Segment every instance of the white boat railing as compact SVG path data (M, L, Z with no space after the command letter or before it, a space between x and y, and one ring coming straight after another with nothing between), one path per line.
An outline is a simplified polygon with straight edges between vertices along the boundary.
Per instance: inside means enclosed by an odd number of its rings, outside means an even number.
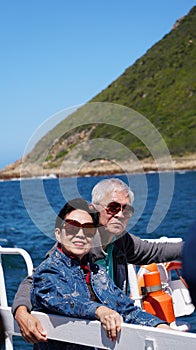
M47 332L48 338L77 344L81 344L89 346L93 346L100 349L121 350L184 350L186 345L187 350L196 350L196 334L177 331L171 331L150 327L134 325L123 324L117 341L111 342L107 337L99 321L92 321L66 317L55 315L48 315L38 312L32 312L41 322ZM1 308L2 315L6 321L6 328L9 333L13 335L21 335L16 323L13 319L10 308L5 308Z
M150 327L134 325L123 324L122 328L117 340L115 342L111 342L107 337L99 321L93 321L81 319L65 317L57 315L49 315L39 312L32 312L41 322L47 333L48 338L68 342L90 346L101 349L122 350L174 350L184 350L185 346L190 350L196 350L196 334L192 333L188 333L172 330L171 331ZM6 337L5 346L5 350L13 350L12 336L21 336L21 334L17 324L11 312L11 308L7 304L7 300L3 269L2 264L0 259L0 311L4 321ZM1 254L20 254L23 256L27 266L28 273L31 274L33 266L31 259L28 253L22 249L10 248L4 248L0 247L0 258Z
M3 269L1 255L3 254L10 255L8 254L15 255L21 255L24 259L27 267L28 275L31 275L33 270L33 266L32 261L30 256L24 249L18 248L13 248L1 247L0 245L0 311L3 317L3 313L2 308L5 310L12 311L8 307L7 297L5 281L4 276L4 271ZM9 328L5 327L5 350L12 350L13 348L12 335L13 335L10 331L9 333ZM5 319L5 324L7 325L6 320L7 322L7 315L2 319ZM9 319L11 322L12 314L11 316L10 314ZM13 319L12 322L13 324Z

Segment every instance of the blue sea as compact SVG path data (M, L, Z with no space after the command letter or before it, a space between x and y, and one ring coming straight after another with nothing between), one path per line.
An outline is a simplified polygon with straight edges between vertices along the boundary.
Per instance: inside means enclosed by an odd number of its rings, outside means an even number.
M0 181L0 245L6 247L17 247L25 249L31 256L34 266L38 265L44 257L46 252L54 245L53 231L55 216L67 200L76 197L81 196L90 202L91 197L90 194L93 187L100 180L111 176L103 177L89 177L67 178L60 179L54 178L39 178L23 180ZM166 173L162 173L161 175L164 186L160 192L160 175L156 173L117 176L129 184L132 188L135 194L135 213L130 222L128 228L130 232L143 238L158 238L163 236L186 238L189 228L195 219L195 193L196 171L182 171L184 172ZM4 266L8 301L10 307L19 284L26 275L27 271L23 259L19 256L2 256ZM14 349L21 350L25 350L32 349L32 345L28 344L20 337L14 337ZM192 315L180 318L182 322L186 321L190 324L192 332L196 332L196 314L195 311ZM155 207L159 201L158 209ZM151 216L155 209L155 215Z

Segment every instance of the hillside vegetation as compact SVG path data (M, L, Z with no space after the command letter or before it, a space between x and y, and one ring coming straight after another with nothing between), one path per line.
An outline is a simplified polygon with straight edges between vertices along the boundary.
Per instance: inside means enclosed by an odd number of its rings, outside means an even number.
M178 22L174 29L150 49L117 79L98 95L93 98L90 102L108 102L118 104L132 108L149 119L162 135L172 155L177 156L181 156L195 152L196 146L195 128L196 104L196 9L195 6L186 17ZM54 148L49 160L56 166L60 162L60 158L68 155L70 149L73 149L83 137L92 139L101 137L114 139L123 143L133 151L140 160L150 155L144 144L138 139L123 129L103 124L91 126L91 125L79 127L72 130L72 141L70 141L70 134L65 133L64 137L60 140L64 139L64 148L60 146L60 151L55 152ZM59 147L59 143L56 143L56 151Z
M157 43L130 67L116 80L102 92L93 99L93 101L102 101L113 102L133 108L147 117L156 127L164 138L172 155L181 155L194 152L196 144L195 129L196 103L196 6L186 15L173 30ZM104 128L100 127L95 132L97 136L101 135L105 132ZM133 142L130 139L130 147Z

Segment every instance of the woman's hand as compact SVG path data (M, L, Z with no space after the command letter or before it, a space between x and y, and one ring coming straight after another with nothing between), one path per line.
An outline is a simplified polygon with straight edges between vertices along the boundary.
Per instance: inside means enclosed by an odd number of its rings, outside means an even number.
M173 330L172 329L169 325L165 324L159 324L159 326L158 324L156 328L164 328L169 330Z
M117 337L118 332L121 330L121 324L123 323L123 319L121 315L117 312L109 308L104 306L101 306L97 308L96 312L96 316L100 321L102 325L105 330L108 337L113 341L115 341Z

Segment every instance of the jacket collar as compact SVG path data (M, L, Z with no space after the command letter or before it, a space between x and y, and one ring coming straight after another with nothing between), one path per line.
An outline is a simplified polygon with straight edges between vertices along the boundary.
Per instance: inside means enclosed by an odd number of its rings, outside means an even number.
M80 266L81 262L79 259L72 257L70 257L56 247L52 254L53 255L54 253L55 257L55 258L63 260L63 261L68 267L79 266Z
M90 255L92 260L92 262L95 262L97 260L104 259L106 258L106 254L102 247L101 242L100 235L98 231L98 229L94 237L92 249L91 247ZM123 236L128 232L123 232L118 239L110 243L111 244L113 245L115 253L115 256L119 256L117 257L124 255L124 254L121 248L122 247L122 243L121 243Z

